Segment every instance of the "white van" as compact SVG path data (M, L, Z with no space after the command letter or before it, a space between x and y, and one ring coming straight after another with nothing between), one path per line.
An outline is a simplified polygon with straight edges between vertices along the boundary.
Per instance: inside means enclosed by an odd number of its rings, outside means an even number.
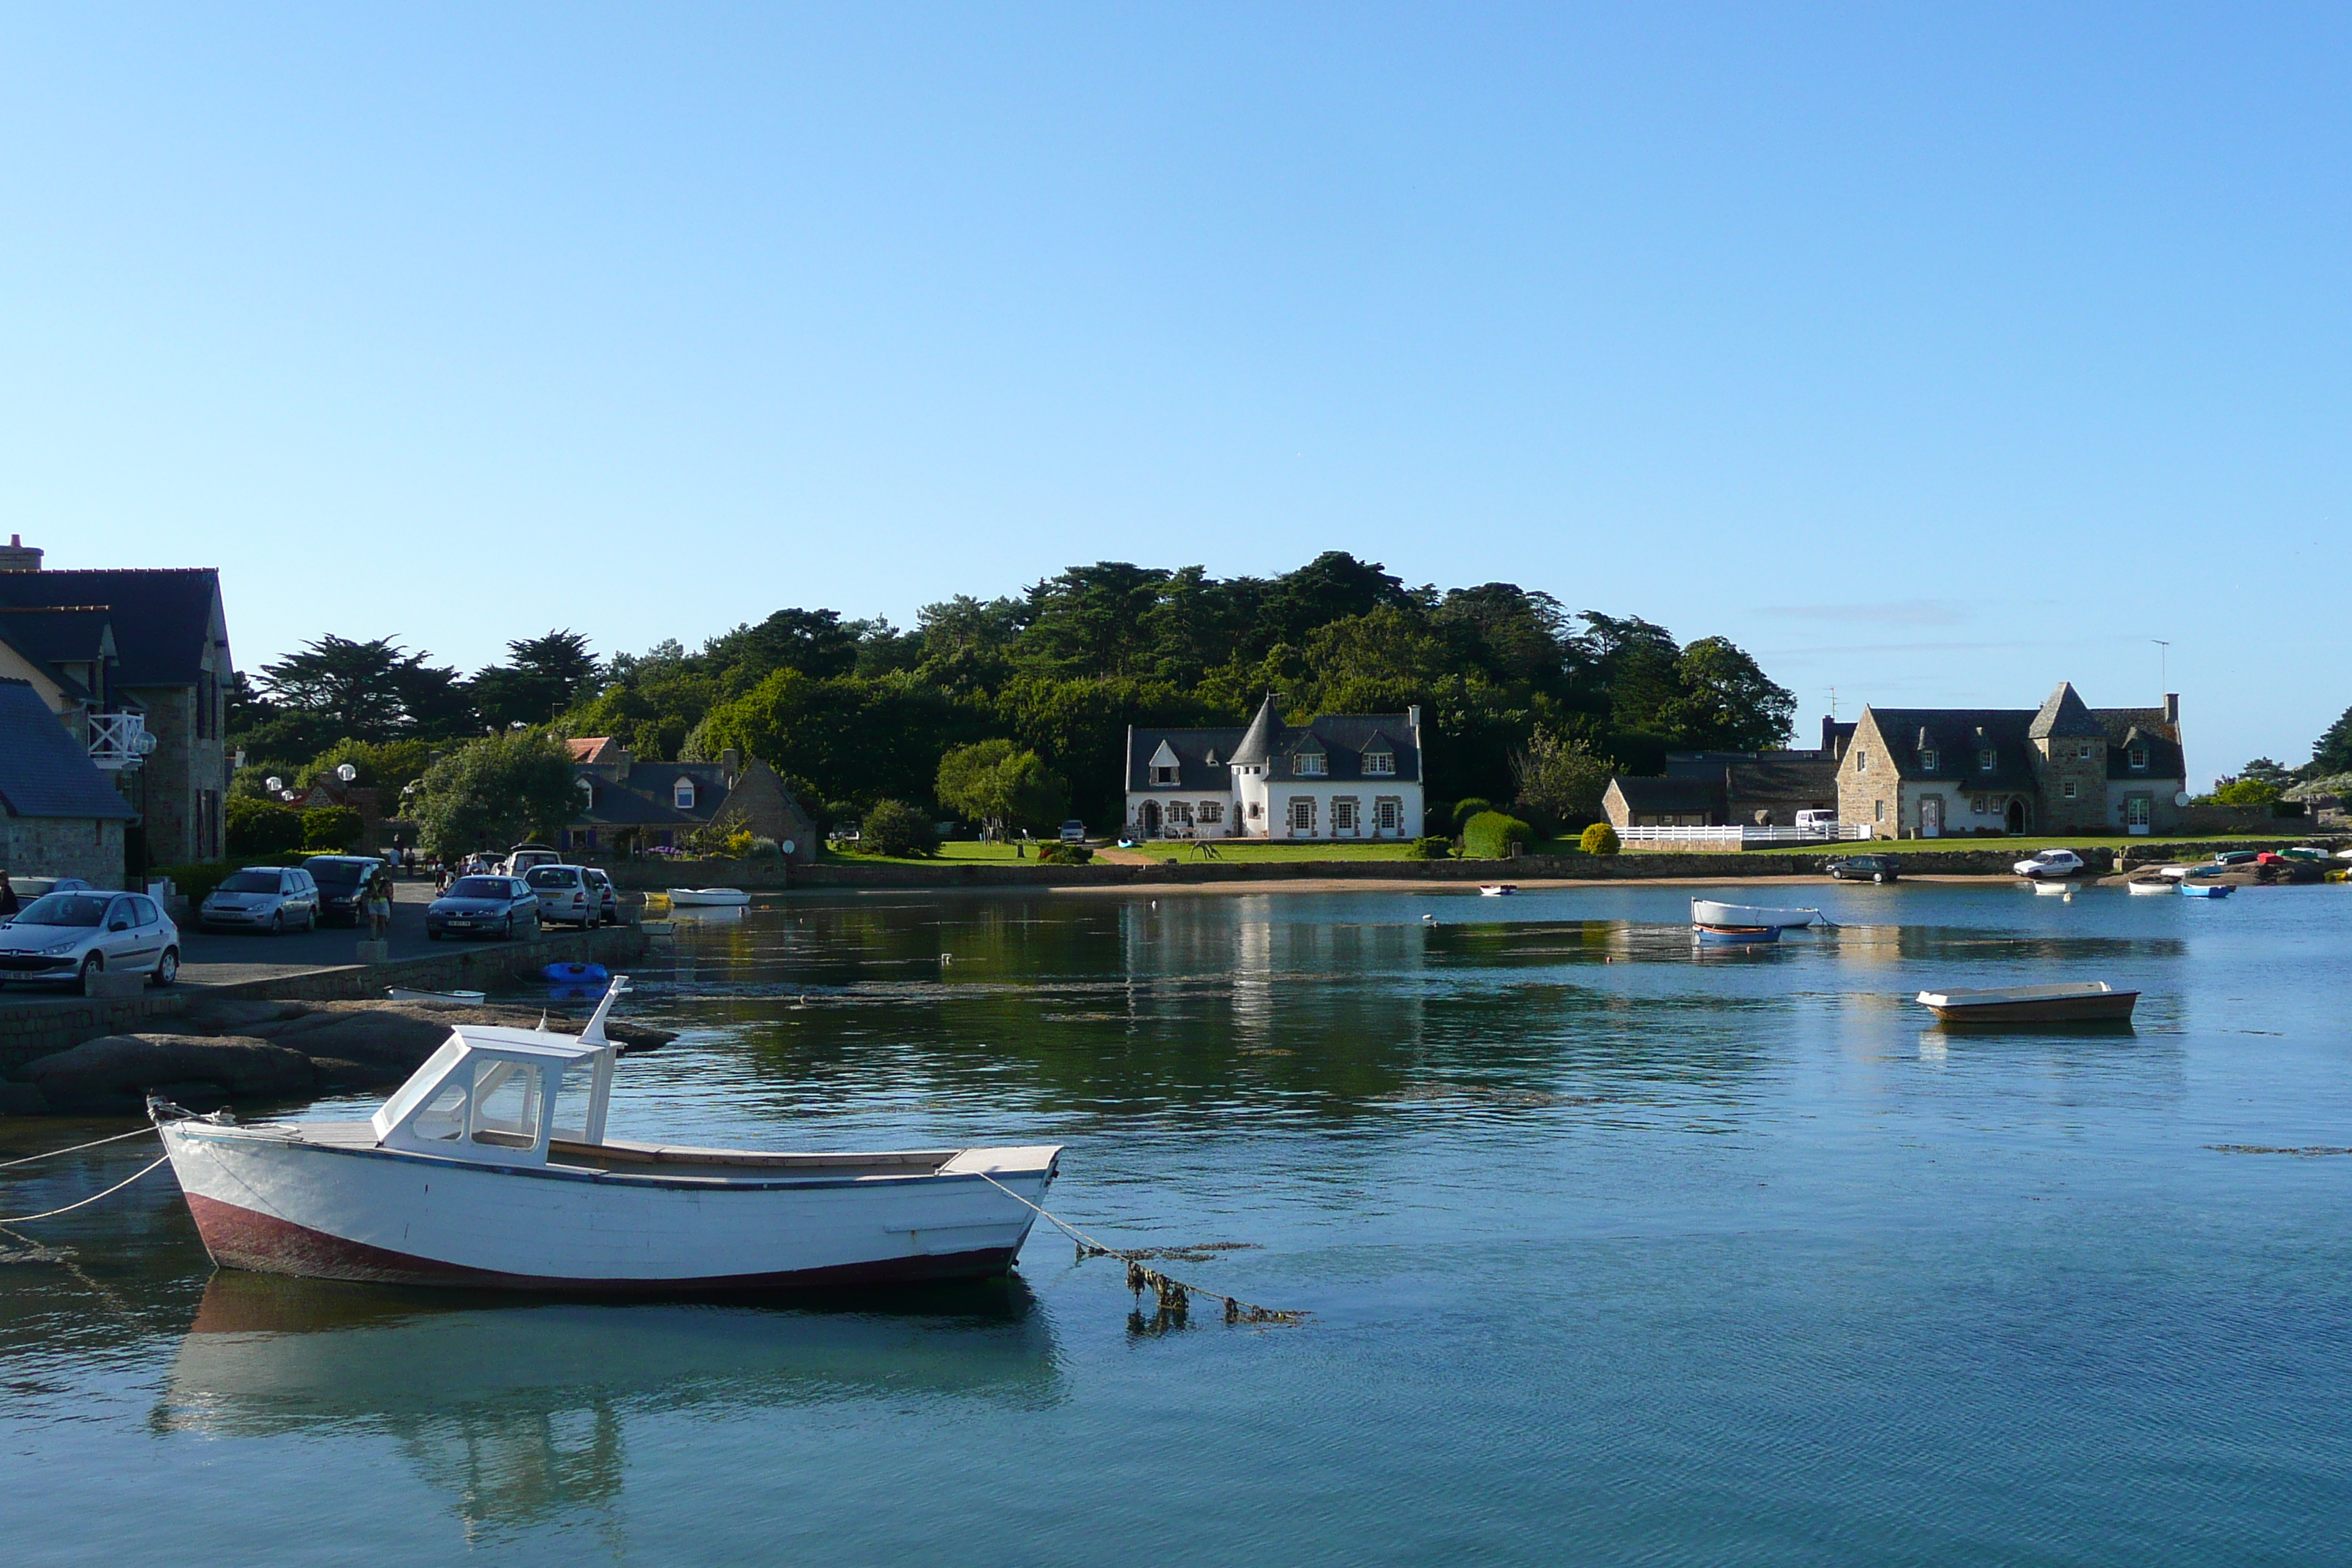
M1826 809L1809 809L1799 811L1794 817L1795 826L1799 830L1817 832L1826 835L1834 834L1839 823L1837 811Z

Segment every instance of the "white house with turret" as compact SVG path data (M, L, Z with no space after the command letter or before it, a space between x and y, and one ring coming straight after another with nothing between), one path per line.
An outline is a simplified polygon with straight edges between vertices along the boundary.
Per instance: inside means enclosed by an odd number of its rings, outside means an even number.
M1237 729L1128 730L1125 835L1144 839L1248 838L1339 841L1420 837L1423 831L1422 722L1418 705L1398 714L1322 715L1297 728L1283 724L1270 693L1248 726Z

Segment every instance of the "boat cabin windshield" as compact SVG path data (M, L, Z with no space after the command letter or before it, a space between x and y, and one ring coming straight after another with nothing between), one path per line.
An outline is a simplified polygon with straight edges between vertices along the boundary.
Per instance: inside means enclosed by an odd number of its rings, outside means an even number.
M371 1121L379 1146L497 1163L544 1163L551 1140L589 1144L602 1143L616 1052L604 1035L604 1019L626 987L626 976L616 976L579 1037L515 1027L461 1026L377 1111Z

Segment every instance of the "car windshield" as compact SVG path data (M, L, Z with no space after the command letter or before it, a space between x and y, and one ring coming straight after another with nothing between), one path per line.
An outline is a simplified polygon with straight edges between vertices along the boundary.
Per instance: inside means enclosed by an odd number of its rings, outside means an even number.
M218 891L252 894L262 893L277 893L281 890L279 879L275 873L241 871L230 875L219 884Z
M576 887L579 883L580 874L575 868L562 867L541 867L530 872L527 880L535 889Z
M98 927L101 922L111 898L106 894L51 893L37 900L24 909L16 918L21 923L61 927Z
M510 885L506 879L481 877L462 878L452 886L447 896L461 899L500 900L511 897Z
M320 884L355 885L370 867L367 862L327 859L316 859L306 862L305 868Z

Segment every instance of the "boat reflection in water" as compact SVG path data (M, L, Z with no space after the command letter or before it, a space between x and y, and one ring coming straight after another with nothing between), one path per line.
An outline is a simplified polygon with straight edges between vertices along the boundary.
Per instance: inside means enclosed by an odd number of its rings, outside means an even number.
M1045 1314L1018 1277L838 1299L823 1307L520 1301L509 1297L346 1284L223 1270L209 1284L151 1421L154 1430L241 1437L372 1431L394 1438L427 1484L448 1492L469 1536L495 1533L617 1503L624 1484L627 1422L691 1409L719 1417L754 1408L886 1399L901 1409L910 1398L1040 1409L1065 1397L1054 1338Z

